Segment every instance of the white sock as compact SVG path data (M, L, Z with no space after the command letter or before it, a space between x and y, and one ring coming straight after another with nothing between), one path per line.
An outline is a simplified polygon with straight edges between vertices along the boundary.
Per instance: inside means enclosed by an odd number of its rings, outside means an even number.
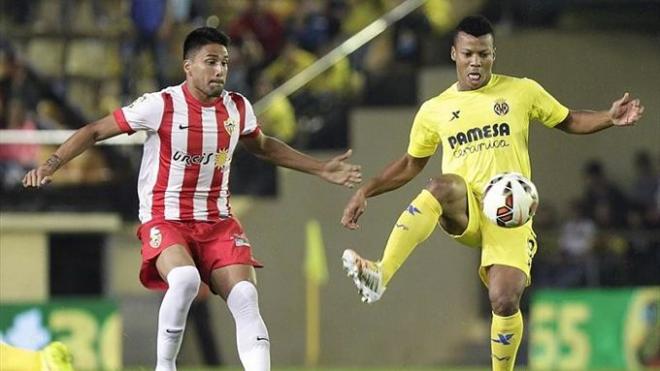
M167 280L169 288L166 292L161 304L159 313L157 343L157 360L156 371L169 371L176 370L176 358L181 345L187 316L191 303L196 296L200 285L200 277L197 269L193 266L181 266L171 270L167 276Z
M235 320L238 351L240 359L246 371L270 371L270 341L267 329L260 315L258 305L258 296L256 288L253 284L247 281L241 281L233 287L227 299L227 304Z

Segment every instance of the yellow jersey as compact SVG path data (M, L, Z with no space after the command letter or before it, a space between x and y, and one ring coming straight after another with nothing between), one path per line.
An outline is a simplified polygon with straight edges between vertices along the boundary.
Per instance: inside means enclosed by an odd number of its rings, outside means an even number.
M458 91L456 83L439 95L424 102L417 113L411 130L408 154L416 158L429 157L436 152L438 145L442 142L443 153L442 160L442 172L458 174L464 178L472 190L480 198L488 180L497 173L509 171L518 172L531 179L531 170L528 147L529 122L536 119L548 127L553 127L564 120L570 111L533 80L494 74L486 85L476 90Z

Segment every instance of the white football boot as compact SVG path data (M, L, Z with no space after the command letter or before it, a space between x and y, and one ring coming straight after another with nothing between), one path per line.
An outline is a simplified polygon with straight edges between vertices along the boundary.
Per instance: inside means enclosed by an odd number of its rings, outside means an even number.
M363 302L371 304L379 300L382 296L386 288L383 281L381 268L378 263L365 259L360 256L354 251L350 249L346 249L342 256L343 267L347 272L348 276L352 278L361 296Z

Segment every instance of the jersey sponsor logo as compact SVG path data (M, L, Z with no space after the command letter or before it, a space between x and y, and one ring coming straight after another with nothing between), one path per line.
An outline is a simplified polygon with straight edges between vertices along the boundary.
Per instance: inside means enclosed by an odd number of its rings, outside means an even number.
M515 335L512 333L505 334L499 333L497 335L497 339L491 339L493 342L502 344L503 345L509 345L512 343L510 342L511 338Z
M453 121L455 119L459 119L460 111L461 110L456 110L458 111L452 111L452 118L448 121Z
M510 126L505 122L503 123L498 123L491 125L486 125L482 127L472 128L465 132L459 132L455 135L448 138L449 143L452 149L455 149L457 145L461 145L487 138L502 136L510 136Z
M509 106L504 99L497 99L495 103L493 108L495 113L500 116L502 116L506 115L509 111Z
M162 234L158 228L159 227L152 227L150 230L150 241L149 243L152 248L157 248L161 245L162 241Z
M236 127L236 122L234 119L230 118L228 118L228 119L224 121L224 125L225 129L230 136L231 136Z
M185 163L185 166L198 165L205 165L209 163L211 159L216 153L212 152L204 153L197 155L191 155L187 153L177 150L171 158L175 161Z
M215 166L217 169L221 169L225 167L228 163L229 154L227 149L222 149L214 155L214 162Z
M510 127L508 123L504 122L470 129L465 132L460 132L448 138L449 145L454 150L453 155L456 159L470 154L486 150L497 148L509 147L509 143L504 139L497 139L485 140L491 138L510 136ZM471 144L474 142L481 142L479 143Z

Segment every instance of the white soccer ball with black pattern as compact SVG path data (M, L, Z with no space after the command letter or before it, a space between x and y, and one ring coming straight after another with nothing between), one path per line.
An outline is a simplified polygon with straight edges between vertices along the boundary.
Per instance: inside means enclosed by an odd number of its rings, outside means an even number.
M539 201L538 193L536 187L530 180L518 173L507 172L498 174L489 181L483 193L482 206L484 213L489 220L499 226L509 228L518 227L528 222L534 215L537 209Z

